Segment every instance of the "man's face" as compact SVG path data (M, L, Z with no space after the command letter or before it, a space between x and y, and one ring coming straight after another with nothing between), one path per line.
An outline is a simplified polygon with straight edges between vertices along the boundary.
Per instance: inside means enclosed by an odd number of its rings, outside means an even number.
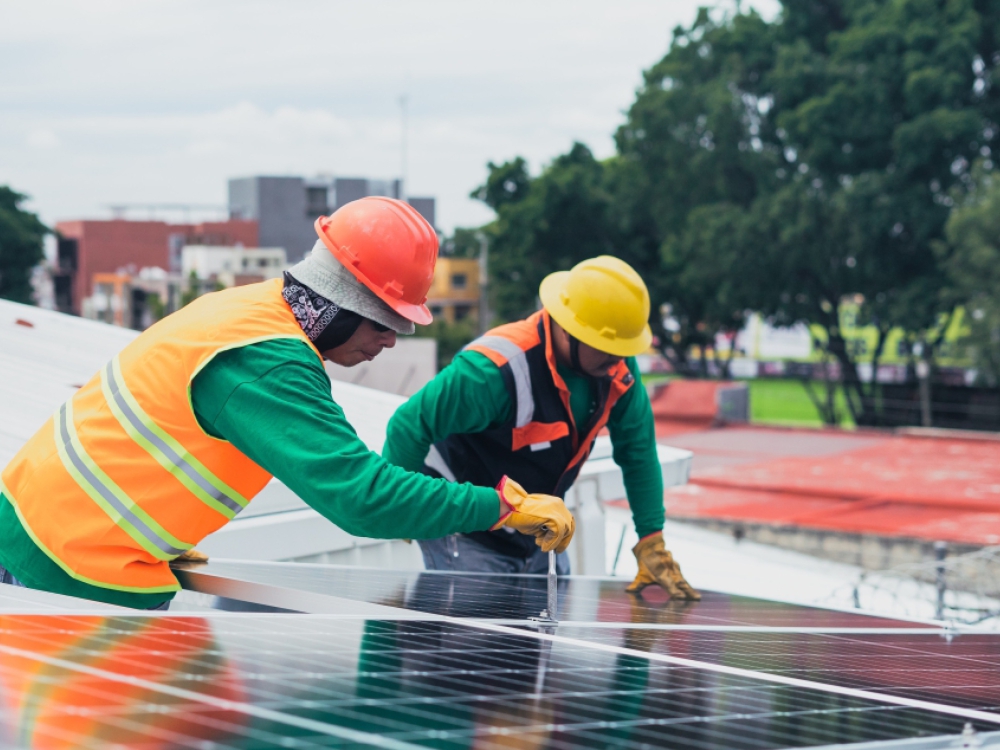
M371 361L385 348L392 348L396 342L396 332L390 329L379 330L371 320L364 319L353 334L344 344L329 350L322 352L324 358L344 367L352 367L366 361Z
M618 365L623 358L600 351L581 342L579 346L578 356L579 356L580 367L587 375L597 378L603 377L608 375L612 369Z
M623 358L598 350L580 341L578 351L580 368L586 375L596 378L607 376L614 367L620 362ZM555 352L558 359L565 365L572 365L570 349L569 335L553 319L552 326Z

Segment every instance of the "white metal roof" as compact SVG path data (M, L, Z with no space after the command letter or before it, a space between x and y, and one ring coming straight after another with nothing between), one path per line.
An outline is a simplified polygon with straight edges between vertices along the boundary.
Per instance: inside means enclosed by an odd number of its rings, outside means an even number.
M137 332L52 311L0 300L0 466L5 466L24 442L82 385L86 383L112 356L137 336Z

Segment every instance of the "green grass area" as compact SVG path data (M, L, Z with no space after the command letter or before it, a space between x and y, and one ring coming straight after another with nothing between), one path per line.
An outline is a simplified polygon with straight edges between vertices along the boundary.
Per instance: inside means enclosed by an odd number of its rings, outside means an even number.
M747 381L750 391L751 421L755 423L800 426L810 426L821 427L823 423L817 410L801 382L793 379L757 379ZM841 427L855 427L847 408L842 389L838 388L836 396L838 407L842 415ZM825 394L825 389L821 383L813 383L816 394Z
M817 410L808 395L802 382L796 379L769 379L746 380L750 391L751 419L752 423L795 426L822 427L823 423ZM838 388L836 396L838 407L842 415L841 427L848 428L855 427L846 405L842 388ZM647 385L669 381L678 376L672 375L657 374L642 376L643 383ZM814 390L821 397L825 397L825 388L822 383L813 383Z

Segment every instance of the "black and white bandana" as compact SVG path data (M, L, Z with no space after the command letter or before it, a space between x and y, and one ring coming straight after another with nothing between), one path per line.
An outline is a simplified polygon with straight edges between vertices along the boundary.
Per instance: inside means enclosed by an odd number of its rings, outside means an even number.
M339 306L298 281L285 271L282 295L305 334L314 344L320 352L328 351L346 342L357 329L363 319L360 315Z

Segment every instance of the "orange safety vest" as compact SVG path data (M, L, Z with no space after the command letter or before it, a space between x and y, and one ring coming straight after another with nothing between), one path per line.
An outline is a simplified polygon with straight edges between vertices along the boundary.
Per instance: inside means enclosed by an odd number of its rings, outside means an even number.
M221 352L267 340L285 338L305 341L320 357L281 296L281 279L210 293L164 319L142 333L85 385L25 444L0 476L0 488L13 505L22 524L37 546L73 578L95 586L137 593L162 593L180 589L168 563L233 518L271 480L271 475L226 441L211 437L201 429L191 405L190 385L197 373Z

